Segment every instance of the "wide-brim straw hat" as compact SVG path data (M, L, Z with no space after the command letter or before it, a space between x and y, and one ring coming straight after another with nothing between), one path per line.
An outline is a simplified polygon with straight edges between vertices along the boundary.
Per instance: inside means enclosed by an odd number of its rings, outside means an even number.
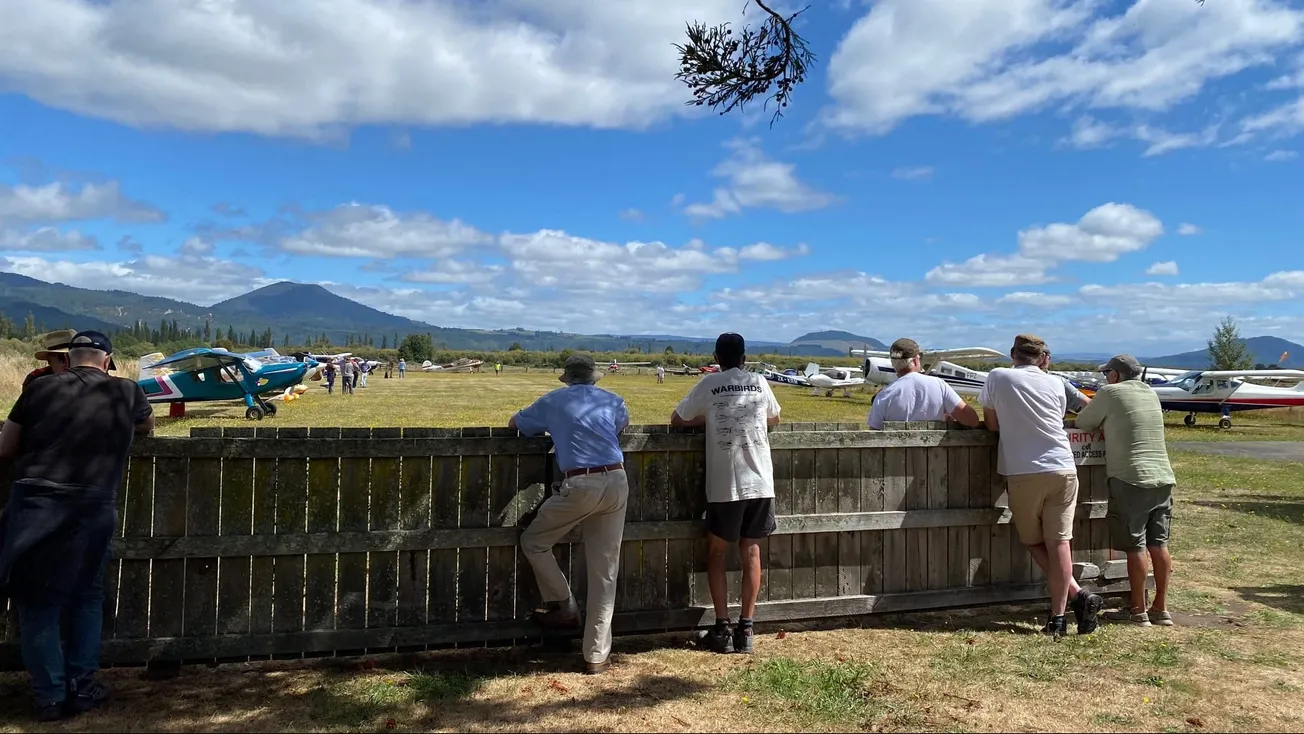
M67 354L70 349L70 344L73 338L77 334L76 330L68 329L49 332L42 336L44 347L35 353L35 359L46 359L55 354Z

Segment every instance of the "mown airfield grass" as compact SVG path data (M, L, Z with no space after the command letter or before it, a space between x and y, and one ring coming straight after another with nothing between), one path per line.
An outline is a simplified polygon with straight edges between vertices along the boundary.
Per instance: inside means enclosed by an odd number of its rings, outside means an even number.
M1304 722L1304 465L1174 452L1179 482L1174 522L1175 588L1170 605L1179 626L1143 629L1106 623L1096 635L1053 642L1032 633L1045 616L1041 605L870 618L833 628L763 628L755 657L713 655L689 649L682 634L618 639L609 674L588 678L574 672L575 655L546 654L534 648L457 650L380 658L186 667L174 680L148 680L134 668L105 672L118 697L107 709L57 726L60 731L204 730L315 731L573 731L1048 731L1300 731ZM403 380L375 376L354 395L327 395L319 383L259 426L502 426L513 411L558 385L554 371L470 374L410 374ZM650 374L607 375L600 384L627 397L634 423L661 423L697 378L668 375L660 386ZM1304 439L1299 416L1280 412L1239 415L1233 428L1170 426L1172 440ZM870 391L829 398L778 385L785 420L800 422L860 422L869 408ZM29 723L24 674L0 675L0 731L56 730ZM240 406L190 405L187 419L160 421L159 435L185 435L194 426L248 426Z
M370 375L367 388L358 388L353 395L343 394L337 382L333 394L327 394L323 381L307 381L308 389L299 399L278 404L278 414L256 424L261 426L406 427L504 426L512 414L538 397L561 386L557 379L559 371L546 369L507 370L499 377L489 370L478 373L426 373L409 371L405 378ZM1216 415L1200 415L1200 424L1190 429L1182 424L1182 414L1170 413L1167 417L1170 441L1255 440L1304 440L1304 409L1237 413L1231 430L1218 429ZM634 424L666 424L673 409L699 377L668 374L660 385L650 371L635 372L604 375L598 385L625 397ZM854 388L846 398L837 390L832 397L810 395L810 390L776 384L773 388L782 406L784 422L864 422L875 388ZM166 406L156 406L159 419L158 435L188 435L191 427L255 425L246 419L244 405L233 402L188 404L184 419L168 419Z

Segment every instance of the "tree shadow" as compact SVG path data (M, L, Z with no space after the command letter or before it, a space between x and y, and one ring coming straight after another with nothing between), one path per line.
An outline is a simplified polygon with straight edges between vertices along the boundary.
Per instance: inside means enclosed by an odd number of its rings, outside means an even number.
M1231 589L1247 601L1257 603L1283 611L1298 614L1304 614L1304 585L1292 585L1279 584L1261 587L1243 587Z
M625 716L710 690L710 685L674 675L627 665L631 657L666 644L630 637L619 641L611 656L612 668L601 676L579 676L579 656L520 648L456 650L363 658L185 667L167 681L150 680L142 669L115 668L100 674L114 692L109 705L66 722L43 725L32 722L25 674L6 674L0 678L0 727L31 731L299 731L347 728L462 731L491 729L528 730L559 727L563 730L616 731L616 726L585 722L590 718L611 715ZM477 695L490 685L496 687L493 695Z
M1272 500L1295 500L1296 498L1277 497L1258 495L1263 501L1257 501L1240 499L1223 501L1215 500L1190 500L1189 504L1207 508L1227 510L1260 517L1274 519L1295 524L1304 524L1304 502L1294 501L1268 501Z

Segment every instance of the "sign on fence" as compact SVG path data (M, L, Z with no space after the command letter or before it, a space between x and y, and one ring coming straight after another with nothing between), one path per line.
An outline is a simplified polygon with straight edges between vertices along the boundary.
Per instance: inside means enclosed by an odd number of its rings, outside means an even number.
M1105 452L1105 437L1103 431L1088 431L1070 428L1068 432L1069 441L1072 449L1075 462L1078 466L1087 465L1102 465L1106 463Z

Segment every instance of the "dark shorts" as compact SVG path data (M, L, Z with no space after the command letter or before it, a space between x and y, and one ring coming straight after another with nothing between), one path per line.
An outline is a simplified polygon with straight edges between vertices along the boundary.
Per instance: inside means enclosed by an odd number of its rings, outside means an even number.
M708 503L706 516L708 531L728 542L737 542L742 538L759 540L769 536L776 528L773 498L757 498L723 503Z
M1109 500L1107 520L1114 550L1125 552L1137 552L1149 547L1162 547L1167 545L1170 533L1173 485L1168 485L1156 488L1142 488L1110 476L1108 480Z

